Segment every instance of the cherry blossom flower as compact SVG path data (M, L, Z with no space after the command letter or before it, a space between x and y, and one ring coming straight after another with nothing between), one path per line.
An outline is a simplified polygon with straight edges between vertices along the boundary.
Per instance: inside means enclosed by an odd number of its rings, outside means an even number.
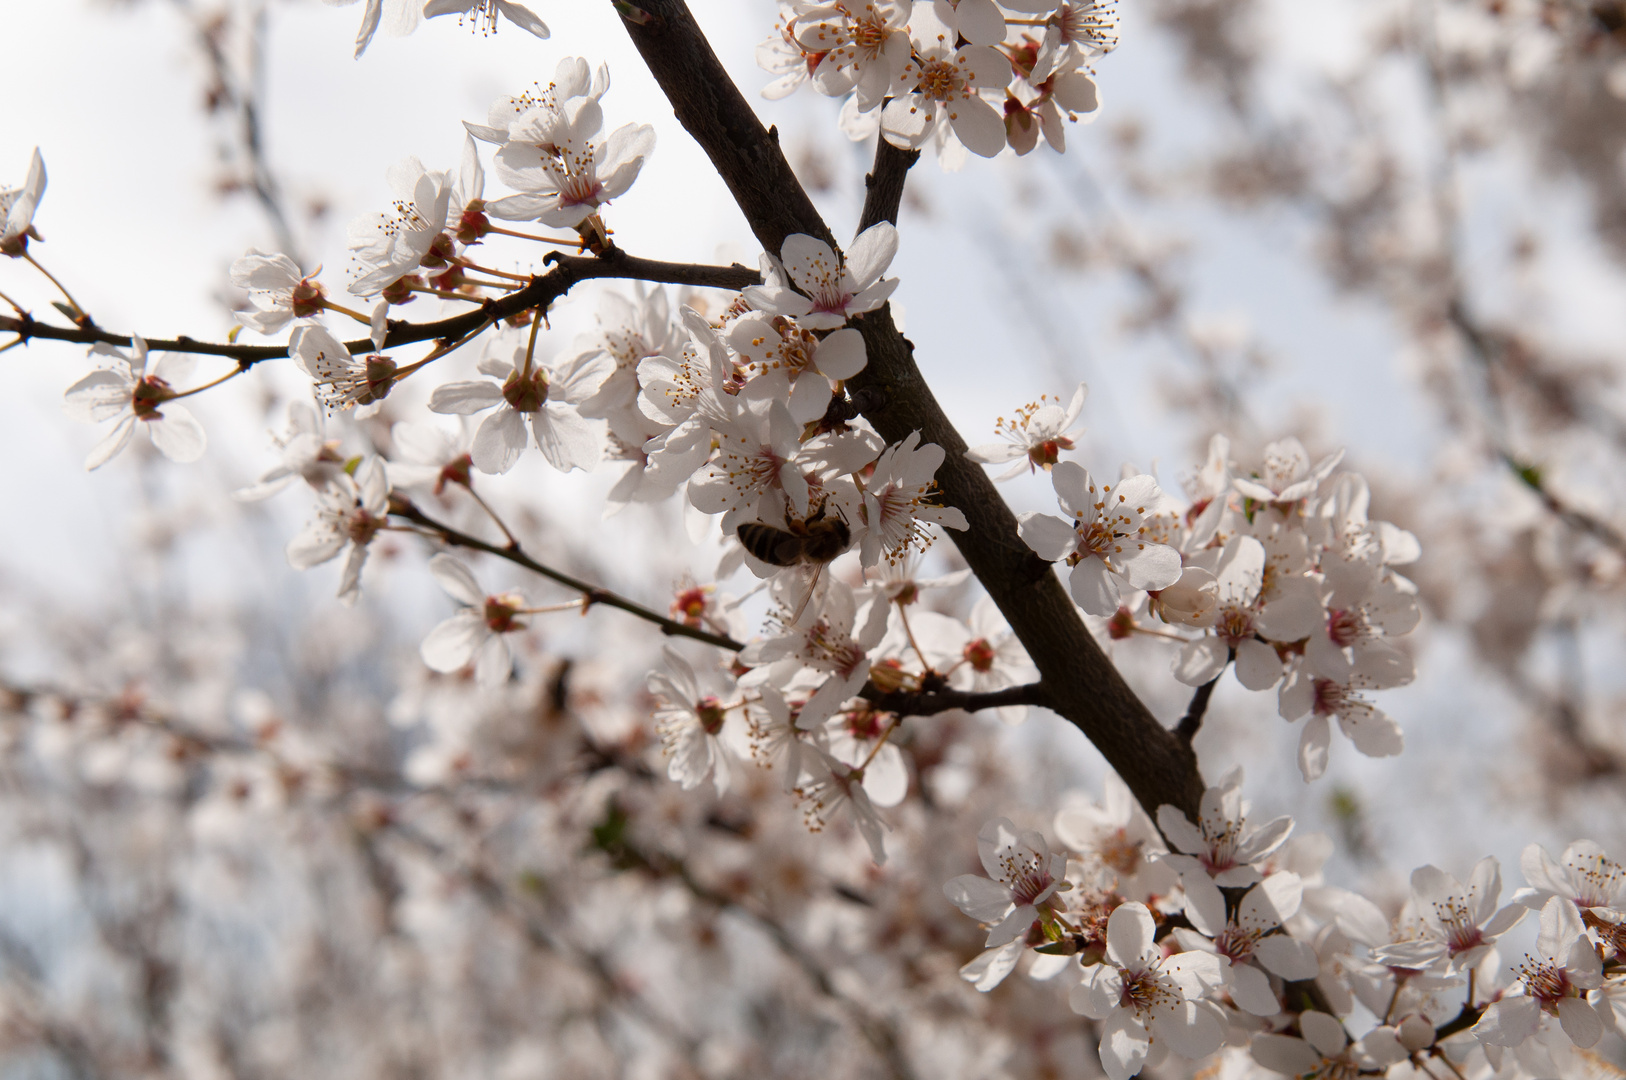
M889 446L875 462L874 471L863 490L865 528L859 557L864 566L874 566L882 557L894 564L913 550L923 551L932 541L923 522L964 531L969 526L962 512L956 508L942 506L933 501L940 497L933 479L945 456L943 448L935 444L919 445L920 433L915 430L900 443Z
M576 97L585 97L597 101L607 92L610 80L608 67L602 63L594 72L583 57L565 57L556 66L554 77L546 87L536 84L534 89L496 99L488 110L488 124L480 125L465 121L464 128L477 139L500 146L508 141L509 131L518 120L537 109L557 114L562 103Z
M579 356L556 372L528 357L526 345L515 345L508 360L492 354L479 361L479 372L499 381L458 381L435 388L428 405L433 412L468 415L496 407L477 429L471 448L472 461L480 471L490 474L506 473L518 460L532 435L547 462L559 471L592 470L601 456L604 441L600 423L583 418L574 406L589 397L610 373L610 361L602 356Z
M1399 921L1416 932L1410 939L1392 943L1374 950L1374 958L1390 965L1418 969L1441 966L1457 972L1474 969L1492 949L1494 942L1522 919L1527 909L1516 903L1497 909L1501 886L1498 861L1488 856L1475 864L1466 886L1431 864L1418 868L1411 875L1412 892Z
M1113 615L1122 603L1126 589L1162 589L1174 584L1181 576L1181 557L1173 547L1147 541L1142 535L1142 517L1163 498L1155 480L1149 475L1132 476L1116 485L1097 485L1089 473L1074 461L1063 461L1052 470L1052 482L1062 508L1074 519L1070 522L1047 514L1029 513L1020 517L1021 538L1042 558L1051 561L1065 558L1073 568L1068 581L1074 600L1089 614L1105 617Z
M1235 490L1246 497L1268 505L1283 508L1294 506L1313 495L1342 459L1343 450L1336 451L1312 466L1302 444L1295 438L1290 437L1266 445L1264 459L1259 471L1250 476L1235 476L1232 481Z
M1528 887L1517 892L1512 900L1532 910L1542 910L1552 896L1568 899L1578 908L1589 912L1598 911L1613 921L1620 921L1626 910L1626 866L1607 857L1603 849L1592 840L1576 840L1565 849L1561 861L1555 862L1540 844L1530 844L1521 854L1521 865Z
M863 786L863 770L846 765L817 747L809 747L809 753L802 755L802 770L792 791L801 804L804 825L812 832L820 832L844 809L848 810L857 829L869 847L873 861L878 865L885 865L884 831L887 827L880 817Z
M410 157L390 168L388 178L396 196L393 213L355 220L348 230L348 244L361 272L348 288L352 294L364 297L375 296L417 269L444 233L452 191L452 180L446 172L428 172L416 157Z
M1213 633L1184 644L1174 663L1175 678L1188 685L1199 686L1220 675L1234 651L1237 680L1250 690L1269 690L1283 677L1282 660L1268 641L1296 642L1313 633L1323 611L1312 593L1297 589L1269 606L1261 602L1266 566L1266 548L1255 538L1244 535L1233 536L1222 549L1209 549L1192 558L1195 565L1211 571L1218 588L1213 616Z
M889 604L871 601L860 607L851 589L839 582L829 581L824 603L800 625L791 627L781 636L752 642L740 655L741 662L753 668L767 667L766 682L783 687L805 667L825 675L798 713L797 726L805 731L817 727L863 687L871 670L870 654L886 632Z
M905 91L894 95L882 110L882 133L888 142L901 148L918 148L945 123L964 146L981 157L992 157L1006 146L1005 126L999 113L979 95L982 88L1002 89L1010 82L1011 64L998 51L986 45L970 44L955 50L956 34L929 13L917 8L910 30L916 52L897 79Z
M159 356L148 373L149 355L145 340L133 336L130 354L100 342L92 346L91 354L115 358L112 366L91 372L64 392L64 409L72 418L93 423L114 419L114 426L90 451L84 464L87 470L97 469L125 449L138 427L151 437L154 447L173 461L186 464L201 458L206 446L205 433L188 409L171 401L180 394L171 385L185 378L191 369L193 357L167 353Z
M321 324L305 324L295 328L290 338L289 354L314 381L316 395L328 409L346 410L355 408L357 418L364 418L377 413L394 384L397 366L388 356L373 354L360 358L352 356L347 345L339 340Z
M15 258L24 255L29 239L40 240L40 235L31 223L47 183L46 169L37 146L33 151L26 179L20 187L11 189L0 189L0 253Z
M1148 902L1152 896L1171 892L1178 878L1173 869L1159 857L1168 851L1160 833L1117 774L1109 772L1103 780L1103 799L1098 805L1078 791L1066 797L1053 822L1057 837L1069 848L1083 855L1095 857L1113 876L1117 892L1127 899Z
M1193 825L1182 811L1167 803L1158 808L1157 823L1177 853L1164 856L1162 860L1178 871L1183 880L1194 879L1200 871L1220 887L1245 887L1260 881L1262 876L1254 864L1268 856L1285 842L1293 827L1293 818L1284 815L1252 830L1247 825L1248 805L1241 796L1242 768L1236 767L1215 786L1205 790L1200 807L1198 824Z
M654 715L656 730L668 761L668 775L686 790L693 789L711 775L719 795L727 790L729 780L725 752L719 737L723 730L727 711L717 695L702 692L694 668L670 645L661 650L668 671L654 671L648 677L648 689L660 703Z
M999 818L984 824L978 835L978 852L988 877L971 874L957 876L944 884L943 894L965 914L983 924L991 924L985 947L996 948L1025 937L1033 923L1040 918L1038 907L1054 895L1065 879L1066 856L1051 853L1043 836L1034 830L1018 830L1008 819Z
M1275 1016L1282 1008L1268 976L1273 975L1289 981L1313 979L1320 969L1314 947L1278 930L1298 912L1302 900L1303 884L1296 874L1281 871L1252 886L1237 903L1232 915L1218 886L1206 876L1193 875L1182 880L1187 886L1185 913L1196 932L1177 927L1175 935L1186 950L1212 951L1222 959L1223 984L1238 1007L1256 1016Z
M824 746L833 757L851 767L862 769L862 785L872 804L880 808L890 808L902 802L908 792L909 774L902 752L890 741L881 741L899 721L893 715L875 709L867 702L855 698L845 709L828 718L823 727Z
M232 285L247 291L254 308L234 312L244 326L266 335L278 334L291 320L316 318L322 312L325 289L314 280L320 268L308 275L302 274L294 260L283 254L266 254L250 248L248 253L234 262L229 272Z
M1357 672L1346 684L1312 676L1302 667L1294 667L1278 692L1278 713L1285 719L1291 721L1310 714L1301 736L1298 757L1301 773L1308 782L1324 774L1331 741L1331 719L1336 718L1340 729L1364 755L1372 757L1396 756L1404 750L1404 734L1396 722L1365 699L1360 692L1364 688L1373 688L1373 683Z
M423 7L424 16L430 18L451 14L469 17L474 27L486 34L495 34L500 15L539 38L546 39L551 35L547 25L527 8L510 0L427 0Z
M306 569L327 562L349 548L338 594L340 601L348 606L354 604L360 595L360 576L372 538L387 524L389 488L383 461L371 456L356 468L354 476L343 472L318 493L317 516L286 547L288 562L296 569Z
M1155 938L1155 921L1145 905L1129 901L1113 911L1108 922L1106 959L1086 968L1083 981L1071 989L1070 1002L1074 1011L1102 1023L1099 1053L1102 1066L1111 1080L1127 1080L1152 1061L1153 1051L1170 1050L1188 1059L1200 1060L1225 1042L1225 1026L1215 1006L1203 1000L1206 990L1220 983L1220 966L1217 956L1204 952L1184 952L1165 958Z
M831 382L849 379L865 368L867 358L861 334L850 326L825 334L822 339L785 316L766 317L754 313L737 319L728 330L727 343L740 354L740 365L748 380L743 391L749 400L785 400L793 418L806 425L824 416L832 396Z
M838 97L854 92L858 109L865 112L881 104L909 62L912 51L908 27L913 6L908 0L867 0L861 4L846 2L828 3L808 7L798 17L793 39L804 55L819 57L810 74L815 88L825 96Z
M399 489L411 487L427 489L439 497L449 483L471 489L473 463L467 430L452 434L437 424L414 422L398 422L391 428L391 438L396 458L387 462L387 470L392 488Z
M322 414L309 402L297 401L290 404L288 412L289 422L286 432L272 437L282 453L282 462L265 473L256 484L234 491L232 496L239 501L250 502L266 498L283 490L297 478L302 479L313 488L321 490L340 473L345 458L339 452L339 441L326 439Z
M1527 955L1518 969L1518 986L1506 996L1490 1004L1471 1030L1482 1043L1509 1048L1517 1047L1536 1034L1544 1013L1557 1018L1564 1033L1575 1046L1585 1049L1595 1045L1605 1030L1605 1018L1585 994L1603 985L1600 956L1586 932L1576 905L1562 896L1554 896L1541 908L1536 953Z
M1272 1071L1292 1077L1322 1077L1353 1076L1368 1072L1379 1072L1409 1056L1394 1027L1380 1026L1373 1029L1357 1042L1351 1043L1341 1023L1333 1016L1314 1010L1306 1010L1297 1016L1302 1038L1266 1033L1255 1035L1250 1048L1255 1060Z
M997 464L1015 460L1017 464L994 478L996 482L1011 479L1022 474L1025 468L1030 473L1041 468L1049 472L1058 461L1060 453L1075 448L1074 436L1081 434L1084 429L1072 427L1082 410L1088 389L1082 382L1064 410L1058 400L1051 402L1044 398L1019 408L1012 419L998 418L995 427L1004 442L979 445L966 452L967 459L984 464Z
M969 633L960 650L959 663L950 674L951 686L978 693L986 693L1024 684L1035 680L1037 673L1024 647L1001 614L991 597L983 596L973 607L968 620ZM1029 709L1025 704L999 707L995 712L1005 724L1016 725L1026 720Z
M656 140L651 126L627 124L602 140L603 114L596 97L582 96L561 101L556 109L538 108L526 113L509 127L507 141L496 154L495 165L499 178L520 193L487 204L491 215L510 220L536 220L552 226L574 227L632 186Z
M636 412L640 388L649 386L639 373L640 364L647 359L681 357L692 332L701 342L717 334L693 309L682 308L681 321L673 319L666 290L658 286L646 293L642 282L634 283L634 295L630 300L618 291L606 291L601 297L595 333L578 340L577 347L582 353L601 353L613 359L614 369L597 392L580 405L584 416L610 419L614 427L617 412ZM653 417L669 423L664 416Z
M527 607L527 599L517 592L490 596L481 590L473 574L461 561L442 552L430 559L429 570L444 590L464 607L435 627L421 644L420 653L425 663L433 670L444 673L457 672L473 661L477 680L482 687L494 688L509 680L512 662L506 635L525 629L525 624L516 617Z
M851 316L879 309L898 285L898 279L881 279L899 249L897 228L884 220L858 235L840 260L826 242L801 232L786 237L778 260L765 259L765 285L748 287L741 293L754 310L789 317L808 330L830 330L842 327Z

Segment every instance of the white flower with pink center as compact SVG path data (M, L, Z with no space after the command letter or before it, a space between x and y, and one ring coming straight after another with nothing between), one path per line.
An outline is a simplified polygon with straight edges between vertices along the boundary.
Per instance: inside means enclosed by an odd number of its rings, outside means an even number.
M1258 828L1247 827L1248 806L1241 796L1242 770L1239 766L1226 775L1217 786L1206 789L1202 798L1198 822L1194 825L1183 812L1168 803L1158 807L1157 824L1179 854L1164 855L1163 860L1178 871L1184 881L1205 874L1218 887L1245 887L1262 880L1254 864L1270 855L1285 842L1293 827L1293 818L1281 816Z
M380 459L371 456L357 467L353 476L342 473L318 493L317 517L287 545L286 554L290 565L297 569L305 569L329 561L348 548L349 552L342 574L338 598L346 605L353 605L360 596L359 578L373 537L387 525L389 487L385 469Z
M183 394L172 385L188 377L194 358L180 354L164 353L149 367L149 356L145 340L133 336L130 354L103 343L94 344L90 354L113 357L112 366L91 372L64 392L64 410L75 419L94 423L114 419L114 426L90 451L84 464L87 470L97 469L125 449L138 429L148 433L155 448L173 461L186 464L202 457L206 443L205 433L190 411L172 400Z
M1608 857L1602 848L1593 841L1582 839L1568 845L1559 861L1554 861L1539 844L1531 844L1521 853L1521 867L1529 887L1518 891L1512 900L1532 910L1540 910L1553 895L1570 900L1582 910L1600 909L1613 923L1626 920L1626 865Z
M1384 963L1409 969L1445 968L1459 972L1474 969L1484 958L1498 937L1516 925L1529 910L1516 902L1498 909L1501 884L1498 861L1490 856L1476 863L1465 886L1451 875L1431 865L1420 867L1411 874L1411 894L1399 920L1414 931L1414 936L1373 949L1373 958Z
M797 19L793 40L804 55L820 56L810 75L816 89L825 96L838 97L854 91L859 111L867 111L882 103L911 59L911 44L908 29L912 8L909 0L846 0L807 8Z
M1033 512L1020 517L1020 534L1037 555L1049 561L1064 559L1073 567L1068 582L1074 600L1089 614L1105 617L1113 616L1132 590L1159 590L1174 584L1182 575L1180 552L1169 546L1147 540L1142 519L1164 498L1153 477L1143 474L1126 478L1116 485L1099 484L1077 462L1063 461L1052 470L1052 482L1062 508L1073 520Z
M361 272L348 288L352 294L364 297L375 296L417 270L435 242L443 236L454 183L448 173L426 171L417 157L410 157L389 169L388 178L396 196L392 212L355 220L348 229L348 244Z
M488 203L487 212L501 219L539 222L557 227L576 227L609 201L624 193L634 183L655 143L655 131L648 125L624 125L606 138L602 137L603 114L597 97L590 94L561 101L556 108L538 107L511 124L506 141L493 160L498 178L521 193Z
M991 926L985 947L996 948L1023 937L1040 915L1038 908L1055 894L1065 878L1066 858L1061 853L1052 854L1042 834L1032 830L1018 830L1008 819L1000 818L986 823L978 834L978 852L988 877L971 874L961 875L944 884L944 895L969 917Z
M1291 508L1314 495L1321 484L1343 458L1343 450L1336 451L1312 466L1307 453L1298 439L1289 437L1266 445L1262 466L1250 476L1234 476L1232 482L1235 490L1249 499L1278 508Z
M1087 393L1087 386L1081 382L1065 410L1057 401L1045 397L1017 409L1013 419L998 418L995 427L1003 442L979 445L967 451L967 459L984 464L996 464L1011 461L1017 462L995 478L997 483L1040 468L1050 471L1059 460L1060 453L1074 449L1074 437L1084 430L1073 426L1082 409Z
M1256 1016L1275 1016L1283 1007L1270 983L1271 974L1287 981L1314 979L1320 967L1314 948L1280 930L1283 924L1299 912L1303 891L1302 880L1290 871L1273 874L1248 890L1231 910L1219 887L1207 876L1193 875L1183 880L1187 888L1185 913L1196 931L1176 928L1175 935L1185 949L1214 952L1222 961L1224 985L1239 1008Z
M757 311L794 318L801 327L811 330L832 330L842 327L851 316L878 309L898 286L898 279L881 279L898 250L898 233L893 224L883 221L860 233L841 259L825 241L806 234L793 234L785 238L778 261L767 259L766 284L743 289L745 300Z
M1130 1080L1149 1062L1155 1046L1192 1060L1200 1060L1223 1045L1226 1027L1218 1007L1203 999L1208 990L1221 984L1219 958L1208 952L1182 952L1166 958L1155 936L1156 924L1146 905L1131 901L1115 909L1108 920L1106 959L1085 969L1084 979L1069 993L1072 1010L1102 1023L1099 1051L1102 1066L1111 1080Z
M1557 1018L1563 1032L1574 1045L1585 1050L1596 1044L1605 1031L1605 1019L1586 995L1603 985L1600 956L1587 934L1575 903L1556 895L1542 907L1536 953L1527 954L1516 970L1518 985L1505 997L1491 1004L1471 1030L1480 1041L1491 1046L1518 1048L1541 1028L1544 1015Z
M1358 673L1343 683L1313 676L1302 664L1291 669L1278 694L1278 711L1282 718L1291 721L1310 715L1301 736L1298 757L1301 773L1307 781L1319 778L1325 771L1331 740L1331 720L1336 719L1340 729L1354 744L1359 751L1369 757L1396 756L1404 750L1404 734L1396 722L1365 699L1360 690L1378 687Z
M668 776L687 790L695 788L711 775L719 795L727 789L729 777L721 736L729 709L716 694L703 691L693 666L670 646L665 646L663 655L668 671L653 671L648 678L648 690L660 703L654 714L655 726L668 762Z
M920 433L916 431L883 452L863 490L865 527L861 547L861 561L865 567L875 566L883 557L894 565L914 551L925 551L932 539L926 525L933 524L964 531L969 525L960 509L940 505L934 477L945 458L945 450L936 444L919 445Z
M1006 133L1002 117L981 95L982 88L1004 90L1013 75L1010 61L989 45L970 44L955 49L956 33L924 8L917 8L910 27L916 53L899 75L898 83L905 91L896 95L882 108L881 131L889 143L904 149L920 147L945 123L964 146L981 157L993 157L1005 147Z
M478 684L489 689L499 687L508 680L512 671L512 659L506 635L524 630L526 625L517 617L529 607L526 598L518 593L488 594L482 590L471 571L455 557L442 553L431 558L429 565L431 574L448 594L463 605L462 609L437 625L426 637L420 647L420 656L431 669L444 673L458 672L473 661Z

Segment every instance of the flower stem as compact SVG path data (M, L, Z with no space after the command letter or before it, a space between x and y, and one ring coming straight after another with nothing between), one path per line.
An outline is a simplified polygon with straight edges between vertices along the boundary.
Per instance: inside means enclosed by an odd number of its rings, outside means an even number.
M533 279L533 275L517 274L498 270L477 264L465 258L457 258L455 263L462 267L495 276L521 282L528 283Z
M217 386L242 373L245 369L241 367L235 367L218 378L192 389L176 393L164 400L171 401L192 396Z
M61 291L71 308L78 313L78 319L89 319L84 309L61 282L38 262L33 256L25 250L22 257L38 270Z
M534 350L540 326L543 319L543 309L539 306L534 312L521 375L522 380L529 378L533 369Z
M320 304L324 309L334 311L348 316L361 323L371 325L371 318L354 310L323 299Z
M518 549L519 545L518 541L504 521L495 511L473 488L472 483L464 486L469 494L494 522L503 534L510 548Z
M488 224L487 228L491 232L518 238L557 245L574 247L579 250L584 246L584 242L579 238L556 238L533 235Z

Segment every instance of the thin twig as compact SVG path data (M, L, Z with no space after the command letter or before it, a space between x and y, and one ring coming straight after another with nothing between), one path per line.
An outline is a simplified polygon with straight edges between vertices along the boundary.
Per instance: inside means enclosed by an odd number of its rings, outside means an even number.
M759 272L745 267L663 262L633 257L613 247L600 256L563 256L552 253L543 261L552 263L552 268L512 294L486 301L473 311L426 323L391 322L383 347L388 348L430 340L457 340L488 320L495 322L550 304L580 282L595 279L626 279L737 290L761 282ZM96 327L61 327L39 322L26 314L20 317L0 316L0 332L15 333L25 340L54 340L88 344L99 342L127 347L131 336L112 333ZM174 339L147 339L150 350L226 356L237 360L245 368L261 362L287 358L289 349L283 345L258 346L205 342L184 336ZM373 352L371 340L363 338L346 345L354 353Z
M506 560L582 593L589 607L600 604L620 609L656 625L667 635L691 638L733 652L740 652L745 646L731 638L689 626L617 594L537 562L514 543L505 546L493 544L427 517L414 505L397 495L392 498L390 514L431 530L448 545L479 550Z

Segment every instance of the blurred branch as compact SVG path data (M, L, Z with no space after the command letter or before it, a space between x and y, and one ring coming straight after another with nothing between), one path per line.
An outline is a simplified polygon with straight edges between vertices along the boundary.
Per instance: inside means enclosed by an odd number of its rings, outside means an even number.
M281 185L267 157L263 141L264 55L267 14L264 2L240 5L247 53L243 66L228 57L224 40L230 24L231 14L199 11L190 0L172 0L192 24L199 49L208 64L212 81L208 95L209 111L234 111L235 150L241 161L242 183L251 193L272 227L278 249L302 266L306 264L286 207Z

